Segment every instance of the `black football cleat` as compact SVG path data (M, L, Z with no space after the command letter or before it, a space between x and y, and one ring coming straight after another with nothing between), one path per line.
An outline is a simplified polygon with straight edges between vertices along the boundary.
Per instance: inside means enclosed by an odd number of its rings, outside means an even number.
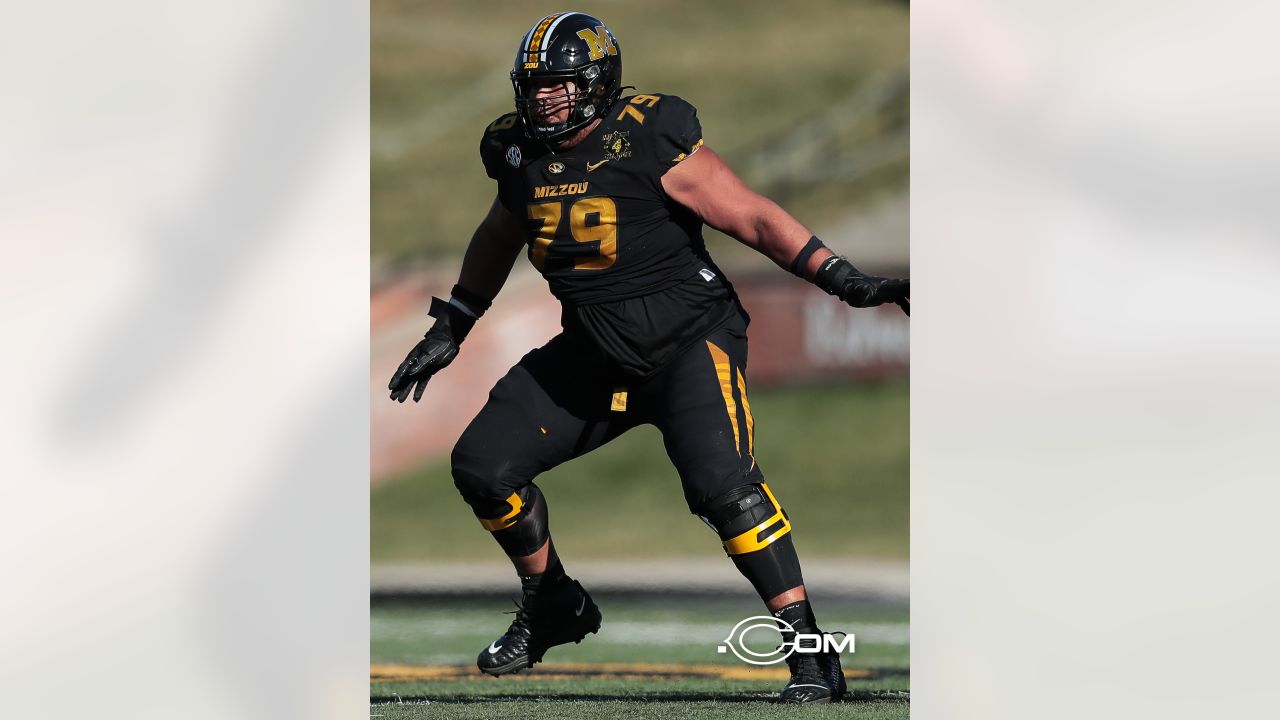
M846 692L847 686L841 667L838 654L833 652L828 653L808 654L793 652L786 660L791 672L791 678L778 697L777 702L788 704L826 704L840 701Z
M516 617L504 635L480 652L477 663L480 672L495 676L518 672L541 661L546 651L552 647L572 642L578 643L589 633L598 633L602 618L601 612L589 595L576 580L571 580L556 591L544 591L536 595L526 593L522 602L517 604Z

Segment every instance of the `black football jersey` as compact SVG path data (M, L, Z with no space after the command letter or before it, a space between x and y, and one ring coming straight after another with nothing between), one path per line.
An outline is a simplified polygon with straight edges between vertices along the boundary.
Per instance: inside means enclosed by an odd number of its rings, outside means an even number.
M485 130L480 149L487 174L497 182L499 200L515 217L524 220L529 260L545 277L553 294L562 302L565 330L586 332L609 358L631 375L649 375L682 346L708 333L740 308L732 287L708 256L701 234L702 220L667 196L660 181L665 172L701 147L702 134L695 107L675 95L641 94L619 99L589 136L575 147L557 153L524 135L515 112L500 117Z

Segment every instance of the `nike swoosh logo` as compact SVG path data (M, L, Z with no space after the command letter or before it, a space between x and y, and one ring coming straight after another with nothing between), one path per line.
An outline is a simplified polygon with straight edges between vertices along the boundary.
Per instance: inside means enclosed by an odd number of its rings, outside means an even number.
M587 600L586 596L584 595L580 606L575 612L575 616L581 616L585 608L585 604Z
M488 648L488 652L491 654L496 654L501 648L495 640Z
M589 163L586 165L588 173L597 168L604 163L609 161L609 159L605 159L594 163Z

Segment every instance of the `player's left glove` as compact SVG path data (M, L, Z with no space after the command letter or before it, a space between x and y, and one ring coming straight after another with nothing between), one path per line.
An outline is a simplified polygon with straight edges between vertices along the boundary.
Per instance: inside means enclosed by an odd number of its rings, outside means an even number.
M910 314L909 301L910 279L884 278L863 274L844 257L833 255L822 263L814 278L814 283L828 294L835 295L853 307L863 308L876 306L888 303L895 303L908 315Z
M403 403L412 389L414 402L419 402L429 380L434 374L450 364L459 352L459 346L476 321L454 306L433 296L429 314L437 319L425 335L424 339L418 342L398 368L388 385L391 399Z

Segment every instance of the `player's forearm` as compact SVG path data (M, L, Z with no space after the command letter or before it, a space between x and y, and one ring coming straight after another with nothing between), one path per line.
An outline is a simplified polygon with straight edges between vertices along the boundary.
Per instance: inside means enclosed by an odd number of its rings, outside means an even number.
M793 262L804 248L809 239L813 236L812 232L779 206L766 198L760 197L752 211L745 215L746 222L741 223L735 236L742 242L762 253L783 269L791 270ZM832 254L828 249L821 248L806 259L798 274L810 280L822 261Z
M761 252L790 272L813 283L828 294L837 295L856 307L868 307L889 302L897 302L907 311L906 299L905 282L864 275L845 258L836 255L805 227L773 202L761 197L755 205L760 209L744 215L750 219L740 231L739 239Z
M420 400L428 380L437 372L450 364L458 354L461 345L479 318L487 311L509 274L518 250L506 216L496 213L500 208L496 204L475 232L465 254L458 282L452 289L448 301L433 296L428 314L436 319L422 340L413 349L399 367L388 385L391 399L403 403L412 392L415 403Z
M429 314L437 319L427 336L428 342L436 335L447 340L456 351L479 318L488 310L509 274L516 254L509 241L491 232L483 222L473 237L464 257L458 281L453 287L448 302L433 297ZM402 401L408 392L403 387L399 394L394 393L397 379L393 378L393 398ZM421 394L419 390L415 395L415 402Z
M454 300L460 300L477 318L488 307L504 285L522 246L520 226L495 197L488 213L479 225L472 237L464 256L458 282L454 289Z

